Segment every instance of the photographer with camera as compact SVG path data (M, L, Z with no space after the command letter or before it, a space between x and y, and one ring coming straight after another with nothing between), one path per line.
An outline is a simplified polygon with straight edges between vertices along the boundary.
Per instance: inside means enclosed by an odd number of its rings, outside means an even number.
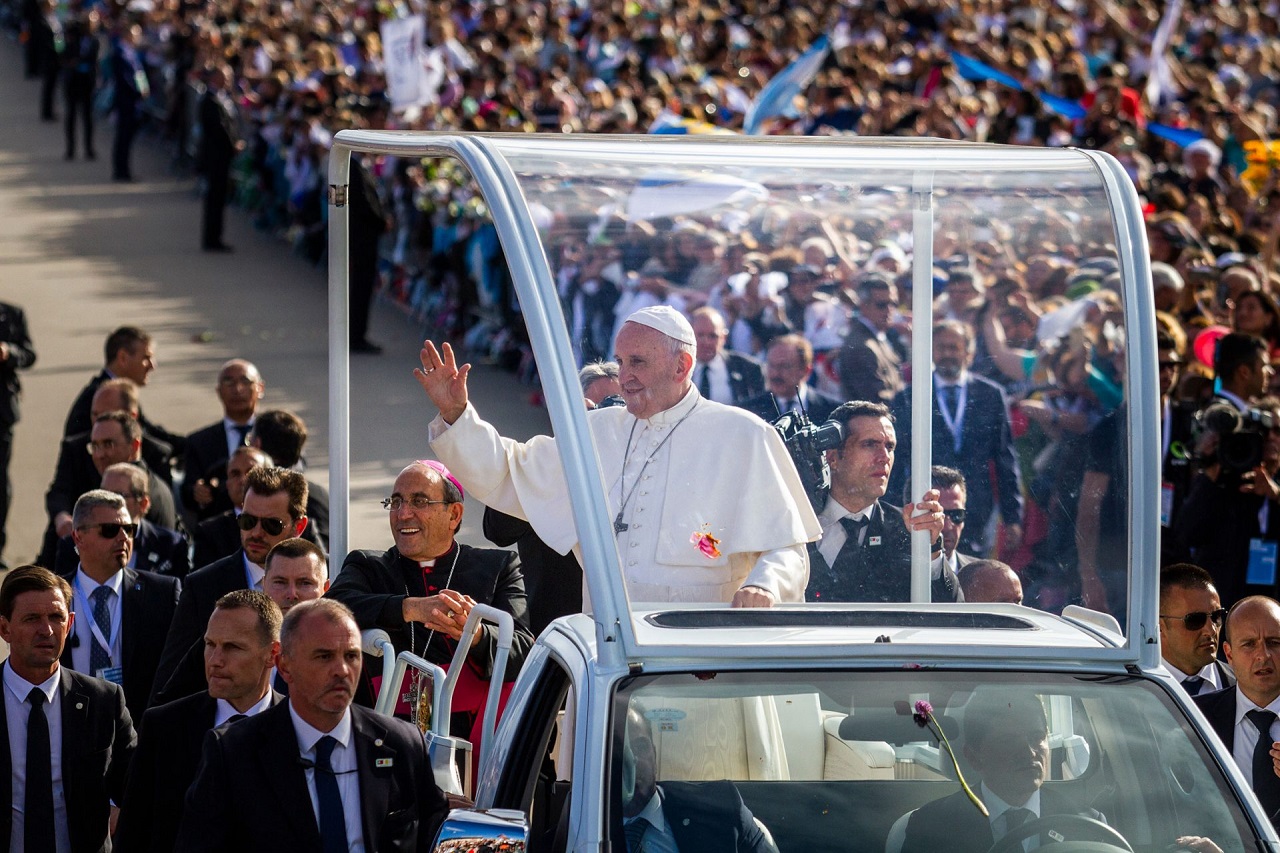
M1272 373L1265 342L1256 337L1233 333L1221 338L1214 361L1221 387L1209 405L1196 414L1194 426L1196 471L1187 497L1175 519L1172 530L1181 548L1190 554L1194 562L1209 570L1226 607L1248 594L1275 594L1277 545L1280 540L1280 488L1275 480L1280 472L1280 399L1258 398Z
M880 501L887 489L897 444L893 416L886 405L854 400L837 407L830 418L844 426L844 443L827 452L831 483L829 497L818 518L823 534L821 541L809 544L810 580L805 599L820 602L905 602L910 600L911 561L910 532L927 530L934 545L931 553L932 601L963 601L958 580L942 556L942 531L945 519L937 488L926 492L921 501L898 508Z

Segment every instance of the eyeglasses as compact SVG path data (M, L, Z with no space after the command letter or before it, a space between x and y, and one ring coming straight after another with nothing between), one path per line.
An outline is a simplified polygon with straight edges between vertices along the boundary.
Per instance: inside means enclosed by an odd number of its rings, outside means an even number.
M414 509L421 510L436 504L448 504L453 502L446 500L438 500L430 499L423 495L413 495L407 498L397 495L381 500L382 507L389 511L398 511L406 502Z
M260 517L243 511L237 519L237 525L243 531L247 532L252 530L260 524L264 532L271 536L279 536L285 528L287 522L281 519L270 517Z
M944 516L954 524L959 525L964 523L966 518L966 509L961 508L949 509L943 510Z
M82 525L75 529L82 531L92 529L97 531L100 536L105 539L115 539L122 529L130 539L135 538L138 528L138 523L107 522Z
M1202 629L1208 620L1212 620L1215 627L1219 627L1223 624L1228 612L1224 607L1210 612L1199 611L1191 612L1181 616L1172 616L1161 614L1161 619L1181 620L1186 630L1195 631Z
M100 451L105 452L109 452L116 448L118 443L112 439L101 440L96 442L92 441L86 444L86 450L91 455Z

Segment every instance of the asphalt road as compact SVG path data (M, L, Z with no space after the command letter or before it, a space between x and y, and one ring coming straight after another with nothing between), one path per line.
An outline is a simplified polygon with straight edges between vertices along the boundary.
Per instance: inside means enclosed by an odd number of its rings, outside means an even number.
M63 161L63 125L38 121L38 82L23 79L19 46L0 38L0 299L24 308L38 360L24 375L23 417L17 427L11 474L14 491L4 560L14 566L33 558L47 520L42 498L53 474L64 418L79 389L101 368L103 339L115 326L132 323L150 331L156 343L158 367L141 395L147 417L175 432L192 432L222 416L213 386L219 365L231 357L245 357L259 366L267 386L263 407L291 409L309 424L308 475L324 485L328 479L326 273L295 255L273 236L254 230L242 210L228 210L227 236L236 253L216 256L199 252L200 204L193 178L170 171L170 145L152 136L141 137L134 149L135 184L118 184L109 180L112 127L104 121L97 126L97 161ZM411 376L421 342L420 329L395 307L380 303L374 308L370 337L386 346L383 355L352 357L353 430L351 547L384 548L391 545L385 513L378 504L402 466L427 454L426 425L436 412ZM545 412L528 404L531 391L503 372L479 366L472 374L472 395L483 414L506 434L521 437L549 430ZM481 546L480 506L469 500L460 539Z

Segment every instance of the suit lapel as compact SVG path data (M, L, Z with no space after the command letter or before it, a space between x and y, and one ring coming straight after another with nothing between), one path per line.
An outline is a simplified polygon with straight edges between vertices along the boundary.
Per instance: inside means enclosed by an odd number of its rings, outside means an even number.
M3 696L0 696L0 731L5 735L0 743L0 803L12 803L12 759L9 748L7 713ZM7 808L2 810L4 815L0 820L0 838L8 839L11 830L12 810ZM0 692L9 689L0 682ZM0 668L7 667L6 663L0 664Z
M394 779L396 751L384 741L385 729L369 716L361 713L353 706L352 711L353 730L356 749L362 820L362 829L366 850L377 850L378 830L388 813Z
M129 626L138 622L142 618L141 609L143 605L143 592L138 572L126 567L123 571L121 586L121 658L120 665L124 674L136 673L137 667L133 666L136 650L136 631L130 631Z
M84 814L84 804L79 799L84 788L76 782L82 771L79 760L91 754L89 739L90 730L89 721L93 710L90 694L77 688L73 681L71 672L65 668L60 668L60 691L62 734L62 771L69 832L73 835L70 839L72 849L80 849L74 836L78 825L76 816Z
M270 786L276 791L279 806L276 813L288 816L298 834L299 849L320 850L322 843L298 746L287 703L282 703L262 712L270 717L271 723L257 733L259 740L258 757L263 777L270 780Z

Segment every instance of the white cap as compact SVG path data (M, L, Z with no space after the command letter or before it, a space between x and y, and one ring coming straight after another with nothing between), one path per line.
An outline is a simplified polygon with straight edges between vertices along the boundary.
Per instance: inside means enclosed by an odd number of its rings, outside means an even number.
M680 312L669 306L659 305L641 309L628 316L626 322L634 322L654 329L669 337L688 345L696 345L694 330L689 322Z

